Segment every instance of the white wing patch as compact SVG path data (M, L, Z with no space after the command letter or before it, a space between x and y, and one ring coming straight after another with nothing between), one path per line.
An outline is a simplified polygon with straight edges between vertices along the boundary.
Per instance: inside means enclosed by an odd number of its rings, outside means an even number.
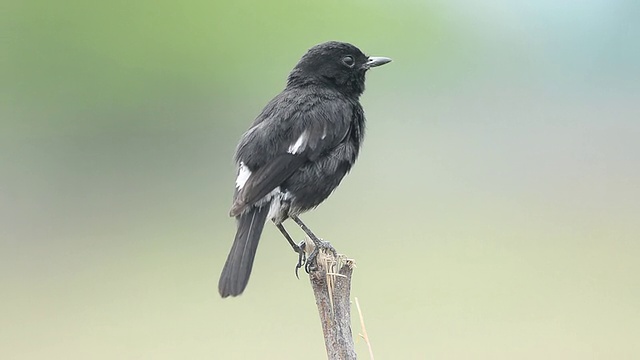
M236 181L236 186L239 190L242 189L248 179L252 173L251 172L245 165L242 161L240 164Z
M306 131L304 131L296 141L295 143L288 147L288 153L292 154L296 154L301 152L306 144L307 139L308 135Z

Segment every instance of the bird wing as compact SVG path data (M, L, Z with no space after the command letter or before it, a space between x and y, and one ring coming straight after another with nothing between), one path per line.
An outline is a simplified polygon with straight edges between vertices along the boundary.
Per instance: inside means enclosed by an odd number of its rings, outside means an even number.
M347 137L350 126L352 111L348 103L335 100L331 101L316 101L300 110L291 113L284 117L282 111L273 111L268 117L255 122L253 127L244 135L238 147L236 158L239 164L239 170L236 193L230 215L237 216L248 206L256 203L279 186L296 171L306 164L333 149Z

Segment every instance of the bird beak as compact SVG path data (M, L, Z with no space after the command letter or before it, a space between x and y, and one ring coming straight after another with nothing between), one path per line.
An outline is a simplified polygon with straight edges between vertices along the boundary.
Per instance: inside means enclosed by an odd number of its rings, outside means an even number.
M383 65L388 63L392 61L392 59L385 57L369 57L367 62L365 64L365 68L371 68Z

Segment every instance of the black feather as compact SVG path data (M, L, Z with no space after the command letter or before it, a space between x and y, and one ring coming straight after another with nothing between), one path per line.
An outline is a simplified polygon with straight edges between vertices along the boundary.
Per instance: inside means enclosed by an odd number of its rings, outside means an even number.
M241 294L248 279L259 236L267 216L278 224L290 217L316 207L333 192L356 161L364 137L365 116L358 99L364 90L365 76L368 69L390 61L384 58L370 59L353 45L339 42L329 42L312 47L300 60L288 77L286 88L268 103L241 139L236 150L235 159L238 165L248 177L237 186L230 215L238 217L238 232L220 280L220 292L224 296ZM260 226L248 233L248 217L260 219ZM240 249L250 255L250 259L239 255Z
M237 296L243 292L248 282L252 268L258 244L269 210L269 202L260 207L254 207L237 217L237 232L231 249L223 269L218 286L220 295L224 298L230 296Z
M285 153L278 156L252 174L244 186L237 195L230 215L235 216L242 212L246 206L252 205L278 187L285 180L293 174L306 160L304 156Z

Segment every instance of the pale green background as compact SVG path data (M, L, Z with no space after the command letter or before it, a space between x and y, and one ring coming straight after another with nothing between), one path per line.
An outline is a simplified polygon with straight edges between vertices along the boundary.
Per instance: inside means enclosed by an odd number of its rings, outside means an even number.
M0 4L0 359L324 359L320 326L309 284L292 275L296 257L274 227L266 226L248 290L239 298L221 300L216 291L218 276L234 235L234 221L227 217L235 176L231 157L237 140L268 100L282 89L287 74L307 48L332 39L352 42L369 54L392 57L395 62L370 72L362 101L368 115L368 134L360 160L336 193L316 211L303 217L315 232L358 261L352 294L360 300L377 359L640 359L640 3L632 0L550 1L321 1L286 0L257 2L175 1L8 1ZM356 342L361 358L367 359L364 342Z

